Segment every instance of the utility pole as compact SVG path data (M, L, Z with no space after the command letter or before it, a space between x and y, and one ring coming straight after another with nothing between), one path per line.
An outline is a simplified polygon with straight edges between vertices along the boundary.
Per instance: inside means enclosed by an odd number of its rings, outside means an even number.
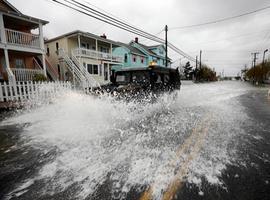
M198 68L198 56L196 56L196 62L195 75L196 76L195 78L197 81Z
M167 37L168 27L166 24L165 29L165 66L168 67L168 44Z
M250 54L253 56L253 84L255 84L255 72L256 60L258 59L257 54L258 56L259 52L255 52Z
M264 72L265 56L266 52L268 52L268 49L265 49L263 53L263 58L261 72L262 70L261 74L262 76L261 77L261 81L264 82L264 78L266 79L266 73L264 77Z
M199 64L199 68L198 73L199 71L198 75L198 79L200 82L201 74L201 70L202 66L201 62L202 58L202 50L200 50ZM196 60L197 62L197 58L196 56Z
M202 54L202 50L200 50L200 64L199 62L200 66L200 70L202 66L201 64Z
M268 53L268 49L266 49L265 51L264 49L263 58L262 64L263 63L264 65L265 59L265 55L267 51Z
M196 56L196 71L198 67L198 56Z

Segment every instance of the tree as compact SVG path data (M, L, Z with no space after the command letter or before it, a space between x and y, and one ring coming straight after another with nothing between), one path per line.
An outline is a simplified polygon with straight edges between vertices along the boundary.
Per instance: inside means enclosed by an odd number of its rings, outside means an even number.
M191 79L192 77L193 72L192 67L190 64L190 62L187 62L184 67L184 75L186 79Z
M197 78L196 77L197 81L203 82L206 81L217 81L217 79L216 72L210 68L204 65L205 66L203 66L199 69L198 70L196 74Z
M262 64L264 63L259 64L254 67L253 67L246 72L246 75L249 79L250 80L254 81L253 80L253 78L255 82L262 83L267 79L267 75L270 71L270 62L265 62L267 63Z

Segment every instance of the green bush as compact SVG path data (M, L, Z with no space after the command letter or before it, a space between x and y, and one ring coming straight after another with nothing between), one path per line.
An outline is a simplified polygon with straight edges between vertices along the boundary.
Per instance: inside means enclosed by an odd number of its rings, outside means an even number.
M216 72L210 68L206 66L202 66L202 67L200 70L199 68L196 74L198 76L196 76L197 81L204 82L217 81Z
M262 63L255 66L248 70L247 71L245 75L249 80L253 80L254 78L254 81L261 83L268 78L267 75L270 71L270 62L267 62L263 64Z
M44 82L42 81L47 81L47 79L45 75L43 74L35 74L33 78L33 81L37 82L41 82L39 81Z

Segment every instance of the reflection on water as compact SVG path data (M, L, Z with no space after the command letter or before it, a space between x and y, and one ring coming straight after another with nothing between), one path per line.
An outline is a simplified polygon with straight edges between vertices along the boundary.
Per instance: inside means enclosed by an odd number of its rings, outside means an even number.
M153 104L128 103L105 97L97 98L80 94L70 91L52 101L53 103L20 113L1 122L0 129L0 137L5 137L5 142L1 143L0 159L7 161L0 168L10 168L5 172L1 172L2 178L6 174L14 174L18 177L13 181L9 180L10 186L5 188L5 199L15 198L30 199L57 197L67 199L77 198L82 199L126 199L131 191L140 194L151 189L151 194L154 199L161 199L164 192L177 180L189 182L200 186L202 178L206 179L209 183L222 185L220 178L221 173L229 163L237 164L237 139L243 132L242 125L248 118L243 107L237 98L252 89L247 85L236 82L226 82L196 85L184 83L176 101L166 94Z

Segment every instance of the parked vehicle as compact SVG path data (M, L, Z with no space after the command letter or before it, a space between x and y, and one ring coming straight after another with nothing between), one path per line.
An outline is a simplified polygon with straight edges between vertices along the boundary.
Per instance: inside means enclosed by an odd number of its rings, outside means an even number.
M167 68L153 65L148 66L150 67L128 68L124 68L118 71L112 71L112 74L110 78L111 83L103 86L99 89L96 89L95 92L110 93L119 97L129 98L138 98L136 99L146 98L149 96L154 96L156 97L165 92L169 92L170 93L176 90L180 90L181 83L178 69Z

